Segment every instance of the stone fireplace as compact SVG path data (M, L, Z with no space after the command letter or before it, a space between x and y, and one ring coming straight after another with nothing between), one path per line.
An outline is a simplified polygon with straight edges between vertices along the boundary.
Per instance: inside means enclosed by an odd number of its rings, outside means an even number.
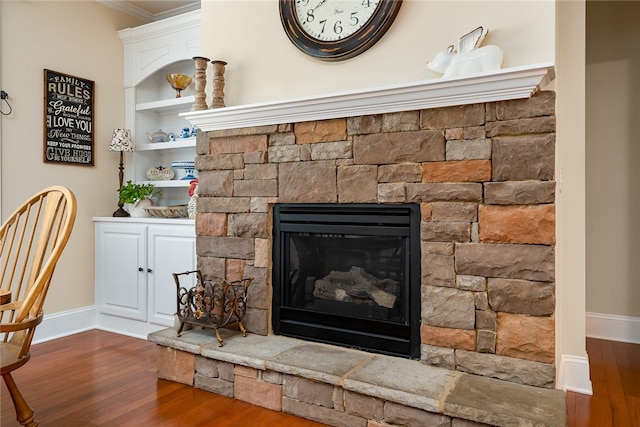
M198 265L205 275L221 275L234 280L243 276L256 277L249 296L249 310L245 323L251 333L270 334L272 257L272 210L274 203L373 203L380 204L419 203L422 217L420 228L421 256L421 360L429 364L550 388L554 383L554 162L554 93L541 91L529 99L495 102L209 132L198 142L199 198L196 222Z
M274 241L274 219L283 205L294 210L300 206L309 215L334 207L338 210L351 206L417 206L418 225L410 231L417 236L419 273L415 299L418 306L417 352L404 356L417 358L420 365L444 368L453 373L497 379L542 390L555 387L554 332L555 288L554 277L555 213L554 155L555 151L555 93L536 90L552 71L545 67L523 93L514 94L496 87L474 96L444 87L453 94L443 105L438 90L427 103L412 100L423 95L414 91L393 90L409 101L397 103L391 94L379 93L384 108L369 99L370 106L307 110L304 105L294 104L287 120L250 117L254 112L223 109L216 116L222 124L202 126L198 136L196 166L199 172L198 203L196 222L198 266L205 276L219 276L232 280L254 276L244 323L250 333L267 337L285 333L272 322L282 298L273 281L281 280L282 273L273 270L283 262ZM514 422L475 414L461 417L495 424ZM486 86L492 84L481 77L462 84ZM195 125L208 112L187 114ZM426 407L409 399L407 406ZM284 410L282 402L273 409ZM444 413L434 406L426 409Z

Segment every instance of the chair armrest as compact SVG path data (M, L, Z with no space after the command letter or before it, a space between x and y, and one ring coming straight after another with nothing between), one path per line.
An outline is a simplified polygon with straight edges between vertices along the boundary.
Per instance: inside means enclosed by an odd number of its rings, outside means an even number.
M4 311L13 310L18 310L24 301L20 300L16 301L5 304L0 305L0 313Z
M11 300L11 295L12 297L11 291L10 291L6 289L0 289L0 304L5 304L10 302Z
M42 313L38 316L21 322L5 323L0 323L0 333L13 332L21 331L30 329L35 327L42 322L43 318Z

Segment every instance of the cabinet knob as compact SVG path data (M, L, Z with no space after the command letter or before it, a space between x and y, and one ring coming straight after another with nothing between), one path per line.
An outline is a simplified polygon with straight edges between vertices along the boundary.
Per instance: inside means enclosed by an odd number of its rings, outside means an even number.
M141 267L139 267L138 270L139 272L143 272L143 268Z
M147 273L152 273L152 271L149 267L147 270Z

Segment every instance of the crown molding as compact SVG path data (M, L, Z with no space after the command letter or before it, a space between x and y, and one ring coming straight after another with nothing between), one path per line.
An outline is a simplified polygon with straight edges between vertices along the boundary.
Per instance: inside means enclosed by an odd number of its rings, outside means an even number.
M155 14L154 17L156 21L168 18L174 16L179 15L197 10L200 10L201 6L200 1L197 1L192 3L176 8L163 12Z
M124 0L95 0L99 3L111 8L127 14L147 23L161 20L178 15L200 9L200 1L195 1L180 7L154 14L132 4Z
M148 12L123 0L97 0L97 2L102 4L106 6L124 13L134 17L144 22L151 22L155 20L155 16Z

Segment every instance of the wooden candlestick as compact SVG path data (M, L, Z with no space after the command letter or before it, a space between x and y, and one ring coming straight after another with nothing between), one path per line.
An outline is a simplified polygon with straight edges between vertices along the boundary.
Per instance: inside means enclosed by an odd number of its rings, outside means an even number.
M208 58L195 56L193 59L195 62L195 67L196 71L194 76L195 94L195 100L193 105L191 109L192 111L203 110L207 109L205 88L206 86L206 69L208 64L210 60Z
M209 108L220 108L225 106L224 99L224 87L225 83L224 78L225 66L228 64L224 61L219 60L210 61L213 65L213 99L211 104Z

